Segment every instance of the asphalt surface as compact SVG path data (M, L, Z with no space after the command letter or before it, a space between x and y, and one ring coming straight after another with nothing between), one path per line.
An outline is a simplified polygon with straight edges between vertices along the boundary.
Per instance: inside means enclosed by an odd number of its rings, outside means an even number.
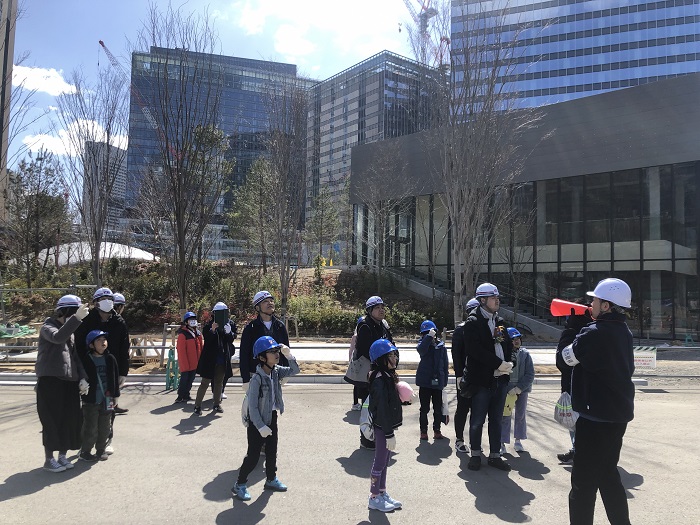
M0 451L0 522L7 524L112 524L212 523L221 524L316 524L521 523L554 524L567 523L570 467L557 463L556 454L568 450L568 433L551 419L558 392L556 385L536 386L530 397L528 414L529 432L525 453L506 456L514 470L508 474L484 465L478 473L465 469L469 457L454 454L454 430L451 424L443 430L448 439L438 442L419 443L418 402L404 408L404 425L397 431L397 452L388 470L388 488L393 497L402 501L405 508L388 515L366 509L372 453L357 447L359 413L350 411L351 389L348 385L318 385L288 384L284 389L286 412L280 419L280 449L277 475L290 487L287 493L264 492L262 459L249 480L250 502L231 501L230 490L245 452L245 432L240 420L241 388L229 386L222 416L212 416L210 399L204 403L204 416L194 416L189 406L172 404L174 396L155 387L127 387L120 404L131 411L116 418L114 452L108 461L91 464L77 461L75 469L58 474L42 471L43 455L34 392L30 386L0 386ZM635 420L628 426L619 467L628 494L632 524L697 524L700 506L694 485L700 463L693 431L700 416L700 384L689 382L651 385L637 389ZM598 500L595 524L607 523L602 503ZM454 413L454 389L450 390L451 406Z

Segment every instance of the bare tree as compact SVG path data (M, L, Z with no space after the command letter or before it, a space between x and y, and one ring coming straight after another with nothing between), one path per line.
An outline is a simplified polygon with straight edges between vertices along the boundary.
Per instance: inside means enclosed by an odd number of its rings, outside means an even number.
M63 190L61 166L51 153L41 150L35 155L29 152L29 157L20 161L16 170L10 173L7 200L7 219L5 231L5 247L8 253L22 270L27 288L31 288L36 270L47 265L49 260L48 254L42 261L39 256L43 250L51 248L58 250L64 236L70 234L68 208Z
M446 245L448 239L449 221L447 214L442 214L437 222L435 219L435 195L429 195L427 201L427 207L418 201L416 208L416 242L424 245L426 249L428 273L428 279L432 286L433 299L435 299L436 287L436 278L438 263L437 256Z
M75 88L75 92L62 94L56 99L58 107L57 121L54 125L56 135L62 139L66 153L64 159L66 188L72 206L77 210L81 220L81 232L90 249L93 279L99 286L102 282L101 253L111 213L121 205L114 200L114 189L117 178L126 168L126 153L125 144L128 126L127 102L128 86L121 76L109 68L99 69L96 82L89 83L80 70L73 71L69 81Z
M322 252L324 244L330 244L334 242L338 235L340 227L340 223L336 206L327 188L323 188L319 193L312 201L312 216L308 219L306 224L307 236L310 243L318 244L318 255L323 256Z
M267 111L269 122L269 127L266 137L266 145L274 185L266 189L277 195L276 205L269 211L273 228L272 244L281 286L281 314L285 317L288 301L289 287L293 277L292 265L300 260L301 238L306 182L306 135L308 111L308 93L303 79L297 77L279 76L270 82L263 96L263 103Z
M206 226L214 220L223 220L222 196L231 174L232 164L225 156L229 142L221 128L221 95L224 73L217 36L208 12L187 15L170 5L162 12L152 3L148 19L143 26L134 45L137 50L151 49L151 67L138 68L139 82L150 86L150 94L139 94L143 112L153 130L157 153L151 160L150 177L141 174L141 203L149 203L140 207L143 215L160 215L163 221L158 233L163 255L169 263L173 283L178 292L181 309L187 306L188 280L198 259L202 257L202 240ZM161 219L150 217L151 225Z
M442 184L440 199L447 212L452 228L452 259L454 279L453 302L455 323L461 320L464 300L471 293L500 224L508 220L509 210L507 206L499 206L506 188L517 177L527 153L518 148L519 136L539 123L540 115L536 110L516 108L513 91L509 87L508 78L515 72L517 54L524 52L517 30L507 38L505 29L507 1L465 2L453 7L447 0L440 0L434 4L435 11L429 31L432 44L432 64L449 74L450 83L434 83L431 133L426 146L440 155L439 169L435 176ZM458 40L451 42L450 53L444 53L445 36L450 34L450 23L457 17L464 23Z

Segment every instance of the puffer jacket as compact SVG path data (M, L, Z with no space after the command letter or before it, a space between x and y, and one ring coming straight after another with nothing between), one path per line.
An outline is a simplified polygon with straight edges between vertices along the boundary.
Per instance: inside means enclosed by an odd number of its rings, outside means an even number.
M189 327L183 326L178 330L177 344L176 345L178 357L178 364L180 372L186 372L196 370L203 347L203 337L200 331L195 328L193 332Z
M624 313L609 312L600 316L581 330L570 347L578 363L574 362L571 381L572 407L583 417L590 416L590 419L608 422L630 422L634 416L634 398L635 390L632 378L634 371L633 336L625 322Z
M371 415L373 426L382 429L387 438L394 437L394 430L402 425L402 405L393 378L390 376L381 372L373 373L370 377L370 398L368 408Z
M513 370L510 375L510 381L508 387L509 390L517 386L523 392L531 392L535 376L534 364L531 356L525 347L521 347L517 352Z
M88 378L75 346L73 334L82 323L76 316L70 316L63 325L55 317L47 318L40 329L37 358L35 366L36 377L57 377L64 380L77 381Z
M269 376L262 370L262 365L258 365L255 372L251 378L247 394L249 401L249 414L250 420L254 426L258 429L271 424L273 407L272 401L271 388L274 388L274 395L280 415L284 412L284 405L280 380L290 376L298 374L300 370L295 358L291 355L288 357L289 367L277 365L273 368Z
M447 384L449 373L449 366L447 352L444 342L431 337L425 334L421 339L417 347L420 359L416 375L416 385L420 387L438 389L443 390ZM435 386L432 381L435 377L439 383Z

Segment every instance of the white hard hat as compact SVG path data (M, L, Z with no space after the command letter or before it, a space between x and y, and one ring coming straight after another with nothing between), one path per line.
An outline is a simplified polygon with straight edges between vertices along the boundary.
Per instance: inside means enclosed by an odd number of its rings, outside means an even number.
M474 297L467 302L465 306L465 309L469 310L478 306L479 306L479 300Z
M212 310L214 311L229 310L229 308L226 303L222 302L217 302L214 306Z
M631 298L632 296L630 287L622 280L615 278L607 278L600 281L592 292L587 292L587 296L595 297L607 301L624 308L631 308Z
M81 304L81 299L75 295L69 294L61 297L58 301L56 307L57 309L67 307L79 307Z
M106 287L103 287L96 290L93 295L93 300L97 300L102 298L105 297L113 297L113 293L110 289Z
M371 296L366 302L366 308L372 308L375 306L379 305L383 305L384 303L381 297L377 296Z
M273 298L274 299L272 295L269 291L263 290L256 293L253 299L253 305L256 306L262 302L263 301L269 298Z
M114 293L113 296L114 305L125 305L125 298L123 294L119 293Z
M486 282L488 283L483 283L477 287L476 291L475 298L486 297L499 296L499 292L497 287L493 284Z

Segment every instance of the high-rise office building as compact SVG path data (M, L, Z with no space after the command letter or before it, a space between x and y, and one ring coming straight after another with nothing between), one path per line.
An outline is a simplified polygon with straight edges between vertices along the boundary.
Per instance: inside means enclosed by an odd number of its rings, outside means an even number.
M15 31L15 26L17 14L17 0L0 0L0 75L0 127L0 220L4 220L6 215L5 204L5 196L7 189L8 179L7 175L8 135L10 127L10 109Z
M341 206L347 202L347 183L351 167L350 151L355 145L373 142L414 133L428 128L430 123L430 94L439 78L439 72L421 65L415 61L387 51L383 51L319 83L311 89L307 141L307 175L306 214L312 213L313 200L324 187L328 189L333 202Z
M485 0L461 0L452 6L452 48L458 53L468 45L512 45L508 52L509 62L501 68L501 80L505 82L520 106L540 106L700 71L700 0ZM458 86L461 73L457 73Z
M113 231L118 228L119 220L123 215L126 184L126 150L102 142L86 141L85 146L85 159L83 183L83 204L88 200L92 200L97 204L106 190L105 185L111 184L111 190L107 204L106 226L108 231ZM97 206L85 207L94 210Z

